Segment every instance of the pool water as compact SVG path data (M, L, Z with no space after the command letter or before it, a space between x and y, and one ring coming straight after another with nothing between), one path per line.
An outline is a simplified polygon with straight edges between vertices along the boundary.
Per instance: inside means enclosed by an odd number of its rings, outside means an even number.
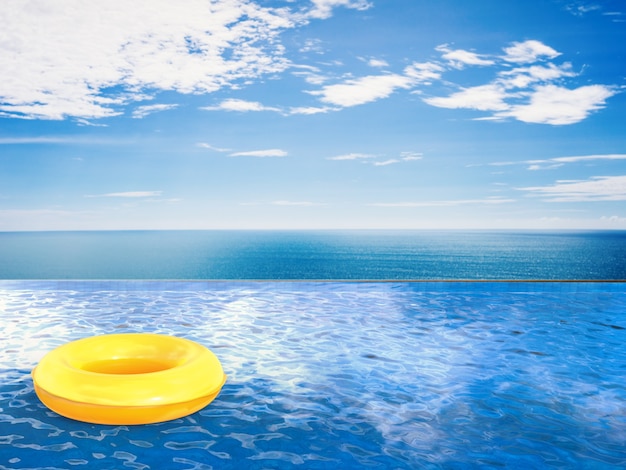
M626 283L532 282L202 282L129 281L0 281L0 469L199 469L366 468L370 469L553 468L609 469L626 467ZM217 399L199 413L169 422L142 426L102 426L68 420L45 408L34 394L30 371L48 351L69 341L93 335L125 332L151 332L185 337L209 347L219 358L229 378Z

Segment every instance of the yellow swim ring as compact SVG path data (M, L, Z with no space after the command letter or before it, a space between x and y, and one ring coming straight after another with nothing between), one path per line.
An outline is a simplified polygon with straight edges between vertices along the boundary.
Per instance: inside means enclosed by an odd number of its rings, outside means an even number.
M90 423L115 425L156 423L182 417L193 413L205 407L217 396L226 380L226 376L218 359L211 351L196 342L172 336L143 333L130 333L95 336L70 342L55 349L43 357L32 373L35 391L40 400L50 409L66 417Z

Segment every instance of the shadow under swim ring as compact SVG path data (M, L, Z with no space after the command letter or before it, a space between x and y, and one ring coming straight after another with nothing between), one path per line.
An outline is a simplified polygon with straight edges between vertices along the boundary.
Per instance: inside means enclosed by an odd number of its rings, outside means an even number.
M216 398L226 380L226 376L218 359L211 351L199 344L189 340L172 336L144 333L130 333L89 337L68 343L53 350L43 357L32 373L35 391L40 400L50 409L66 417L90 423L119 425L126 424L146 424L171 420L191 414L203 408Z

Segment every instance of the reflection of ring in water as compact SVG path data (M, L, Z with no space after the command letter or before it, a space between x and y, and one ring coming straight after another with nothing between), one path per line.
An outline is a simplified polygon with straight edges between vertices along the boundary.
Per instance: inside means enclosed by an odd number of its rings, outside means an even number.
M142 424L160 422L182 417L198 411L215 399L227 378L217 357L205 347L190 340L171 336L143 333L131 333L89 337L68 343L49 352L39 363L32 373L35 391L39 398L47 407L63 416L85 422L101 424Z

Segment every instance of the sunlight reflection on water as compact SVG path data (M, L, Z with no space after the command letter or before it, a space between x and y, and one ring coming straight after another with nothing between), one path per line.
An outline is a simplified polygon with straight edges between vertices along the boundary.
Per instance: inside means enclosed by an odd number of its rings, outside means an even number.
M0 281L0 305L3 345L0 355L0 468L75 468L359 468L464 468L468 466L520 468L619 468L626 464L626 369L626 288L622 283L468 283L210 282L70 281L64 282ZM153 332L187 337L211 348L220 359L229 379L217 399L205 409L183 419L147 426L102 426L70 421L46 409L34 395L30 371L47 351L70 340L92 335L121 332Z

